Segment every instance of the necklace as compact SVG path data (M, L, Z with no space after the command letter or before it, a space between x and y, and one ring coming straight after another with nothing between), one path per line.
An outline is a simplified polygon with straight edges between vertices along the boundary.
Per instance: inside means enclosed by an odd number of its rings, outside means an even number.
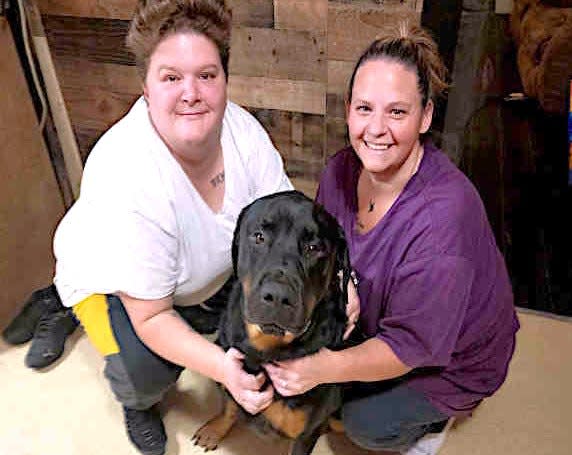
M370 213L375 209L375 201L372 197L371 199L369 199L367 212ZM360 230L365 230L365 226L362 222L358 214L356 218L357 224Z
M412 178L419 166L423 155L423 148L418 153L416 158L411 172L410 173L408 180ZM376 207L376 201L374 197L370 197L368 200L367 211L368 214L373 212ZM365 230L365 225L360 217L358 212L356 219L357 223L359 229L363 231Z

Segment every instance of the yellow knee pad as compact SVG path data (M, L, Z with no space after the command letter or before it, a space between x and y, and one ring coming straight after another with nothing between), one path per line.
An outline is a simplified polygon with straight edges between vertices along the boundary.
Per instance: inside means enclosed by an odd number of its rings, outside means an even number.
M72 307L75 315L81 323L90 341L103 356L119 353L120 349L113 333L109 316L107 300L105 294L93 294Z

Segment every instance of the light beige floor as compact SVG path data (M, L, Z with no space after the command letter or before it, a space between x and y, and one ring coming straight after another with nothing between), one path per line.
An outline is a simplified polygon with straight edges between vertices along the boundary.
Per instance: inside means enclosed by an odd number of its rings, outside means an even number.
M110 394L101 373L104 364L84 335L78 330L69 342L64 357L46 371L38 372L25 368L23 362L27 346L15 347L0 344L0 455L136 455L125 436L120 408ZM452 429L440 455L533 455L567 455L572 453L572 429L570 414L572 407L572 323L521 312L522 329L519 333L517 349L507 381L498 394L484 402L472 417ZM169 438L168 455L203 454L190 440L190 435L218 409L218 395L212 384L200 376L185 372L176 389L165 400L165 421ZM286 454L287 443L260 439L245 428L237 427L228 437L214 455ZM367 453L349 446L341 436L323 436L314 451L315 455L363 455Z

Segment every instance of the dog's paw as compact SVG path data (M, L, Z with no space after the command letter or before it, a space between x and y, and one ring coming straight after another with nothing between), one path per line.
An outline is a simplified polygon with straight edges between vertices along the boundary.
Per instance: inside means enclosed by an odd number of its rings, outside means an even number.
M221 415L209 421L196 431L192 438L194 444L200 446L206 451L215 450L220 442L228 432L230 428L227 421Z

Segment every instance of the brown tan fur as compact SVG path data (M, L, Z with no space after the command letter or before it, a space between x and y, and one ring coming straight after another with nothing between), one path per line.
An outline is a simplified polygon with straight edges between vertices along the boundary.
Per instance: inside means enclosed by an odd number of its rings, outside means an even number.
M224 412L210 420L199 429L194 435L192 439L195 445L199 445L206 450L214 450L230 430L238 418L238 406L236 402L232 400L226 400Z
M290 343L294 340L294 334L287 332L284 336L280 336L268 334L264 334L257 324L250 324L246 323L246 329L251 345L261 351L266 351L280 346L284 346Z
M345 429L341 420L331 417L328 421L329 429L334 432L337 433L344 433Z
M305 428L307 421L307 413L301 409L292 409L287 406L281 401L274 401L270 406L263 411L263 415L267 418L274 428L291 438L295 438L299 436Z

